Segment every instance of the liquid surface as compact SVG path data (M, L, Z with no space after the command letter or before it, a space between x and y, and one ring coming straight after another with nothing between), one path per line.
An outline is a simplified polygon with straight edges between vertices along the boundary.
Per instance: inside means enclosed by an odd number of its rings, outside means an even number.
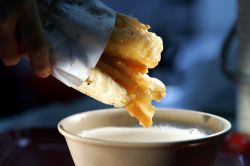
M86 130L80 133L79 136L87 138L116 142L150 142L166 142L190 140L195 139L202 138L212 133L211 131L198 127L193 127L187 128L172 126L165 125L163 126L154 126L150 128L136 127L105 127L88 130Z

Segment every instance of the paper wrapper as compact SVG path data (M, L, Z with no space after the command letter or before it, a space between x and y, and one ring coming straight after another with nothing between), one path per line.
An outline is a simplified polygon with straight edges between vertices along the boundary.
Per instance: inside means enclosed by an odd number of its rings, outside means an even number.
M53 49L52 60L53 58L53 68L52 75L65 84L71 87L74 86L78 86L88 78L90 69L94 68L103 52L111 35L115 22L116 12L103 4L100 0L84 0L83 2L75 4L69 3L65 1L58 1L52 11L48 13L47 21L49 24L46 29L45 34Z

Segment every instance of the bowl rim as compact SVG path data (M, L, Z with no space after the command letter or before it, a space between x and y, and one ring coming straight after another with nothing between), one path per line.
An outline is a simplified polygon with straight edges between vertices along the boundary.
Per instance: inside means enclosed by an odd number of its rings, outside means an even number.
M177 145L181 145L188 144L190 147L190 144L199 144L201 143L214 141L220 139L231 130L231 123L227 120L226 119L214 114L198 111L188 109L170 108L156 108L157 111L162 111L162 110L174 112L175 111L181 112L186 111L196 114L201 114L209 116L218 119L224 123L226 128L221 131L217 132L214 133L201 138L197 138L189 140L166 141L156 142L135 142L113 141L104 140L100 139L88 138L81 137L70 132L64 129L63 124L64 121L73 117L85 114L88 114L92 112L99 112L107 110L111 112L123 112L126 110L123 108L106 108L104 109L100 109L90 110L83 112L78 113L68 116L64 118L58 123L57 127L60 133L64 136L66 140L69 139L78 142L86 144L91 144L107 146L131 147L163 147Z

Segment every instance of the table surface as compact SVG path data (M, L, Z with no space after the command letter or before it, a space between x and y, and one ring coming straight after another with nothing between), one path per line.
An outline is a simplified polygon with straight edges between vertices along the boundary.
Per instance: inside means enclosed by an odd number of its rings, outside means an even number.
M63 137L59 133L56 129L47 129L28 129L12 131L0 134L0 166L45 166L54 166L58 165L63 166L72 166L74 165L65 141ZM249 166L243 154L239 153L227 153L221 149L215 162L215 166Z

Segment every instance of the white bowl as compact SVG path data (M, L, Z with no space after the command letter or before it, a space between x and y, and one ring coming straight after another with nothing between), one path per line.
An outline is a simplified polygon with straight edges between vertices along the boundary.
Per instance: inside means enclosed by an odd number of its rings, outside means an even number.
M184 126L201 126L214 132L201 138L188 139L182 138L184 139L176 141L144 142L134 142L114 141L110 141L99 139L95 139L80 137L79 134L83 131L108 126L132 126L138 123L136 119L131 117L127 112L122 109L107 109L91 111L77 114L67 117L57 124L60 132L65 138L74 162L76 166L202 166L212 166L214 162L221 142L226 134L231 128L231 124L226 120L218 116L206 113L187 110L173 109L169 109L157 109L154 116L154 122L174 123L183 125Z

